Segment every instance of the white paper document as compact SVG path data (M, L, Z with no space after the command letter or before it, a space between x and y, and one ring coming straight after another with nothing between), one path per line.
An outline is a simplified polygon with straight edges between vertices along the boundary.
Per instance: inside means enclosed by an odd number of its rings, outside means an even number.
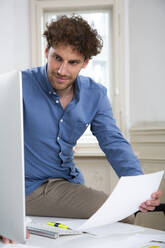
M111 224L98 227L90 228L89 233L89 234L96 235L93 237L97 238L106 237L110 235L112 236L121 235L133 235L137 233L141 233L144 232L144 227L119 222L114 222L116 223L111 223Z
M139 210L139 206L145 201L151 199L151 194L157 191L164 173L164 171L160 171L155 173L143 175L133 176L121 177L113 192L102 206L101 208L97 210L95 214L90 217L86 222L79 227L80 230L85 230L91 228L97 227L110 224L121 220L125 218Z

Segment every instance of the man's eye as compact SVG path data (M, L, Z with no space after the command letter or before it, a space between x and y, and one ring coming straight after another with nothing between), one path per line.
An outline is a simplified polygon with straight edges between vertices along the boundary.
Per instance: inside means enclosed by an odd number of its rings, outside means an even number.
M75 65L79 63L78 61L70 61L70 62L71 65Z
M54 59L58 61L61 61L61 58L59 56L55 55L54 54Z

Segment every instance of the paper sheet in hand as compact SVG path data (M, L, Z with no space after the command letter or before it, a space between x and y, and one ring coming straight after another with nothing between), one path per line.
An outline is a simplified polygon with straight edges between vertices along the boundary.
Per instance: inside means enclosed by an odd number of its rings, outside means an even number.
M147 200L151 199L151 194L157 191L164 173L164 171L160 171L155 173L143 175L135 176L121 177L117 185L112 193L107 200L97 212L88 219L79 229L84 230L113 223L121 220L136 212L141 204L143 202Z

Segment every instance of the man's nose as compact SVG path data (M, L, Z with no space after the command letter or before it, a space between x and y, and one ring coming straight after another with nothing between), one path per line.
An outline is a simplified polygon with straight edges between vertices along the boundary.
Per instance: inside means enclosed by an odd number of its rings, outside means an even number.
M67 64L66 63L62 63L62 65L61 63L58 69L58 73L61 75L66 75L67 73Z

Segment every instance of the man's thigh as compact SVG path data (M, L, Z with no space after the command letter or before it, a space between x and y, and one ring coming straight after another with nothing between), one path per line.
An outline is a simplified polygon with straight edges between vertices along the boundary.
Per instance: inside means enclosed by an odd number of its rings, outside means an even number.
M45 216L67 217L70 218L88 218L97 211L106 200L108 196L102 191L98 191L81 184L70 183L66 180L62 179L51 179L45 183L38 188L32 193L26 197L26 215Z
M94 214L102 205L108 197L103 191L98 191L81 184L77 184L71 183L66 180L62 179L50 179L45 183L38 188L32 193L26 197L26 214L33 216L49 216L56 217L79 218L88 218ZM135 220L134 214L121 221L125 223L134 224Z

